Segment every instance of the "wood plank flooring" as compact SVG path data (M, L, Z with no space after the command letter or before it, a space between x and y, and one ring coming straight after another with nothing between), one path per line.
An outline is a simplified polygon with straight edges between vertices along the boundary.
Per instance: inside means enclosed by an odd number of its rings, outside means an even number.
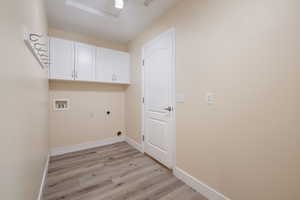
M124 142L115 144L57 156L51 157L47 177L46 187L43 196L45 200L208 200L172 175L170 171Z

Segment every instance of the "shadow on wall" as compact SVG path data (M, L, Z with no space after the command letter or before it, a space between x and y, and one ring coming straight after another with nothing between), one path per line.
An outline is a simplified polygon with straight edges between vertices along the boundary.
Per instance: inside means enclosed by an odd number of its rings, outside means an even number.
M63 91L89 91L108 92L120 92L125 90L129 87L126 85L118 85L102 83L93 83L87 82L63 81L59 81L55 80L57 81L49 81L49 88L50 90Z

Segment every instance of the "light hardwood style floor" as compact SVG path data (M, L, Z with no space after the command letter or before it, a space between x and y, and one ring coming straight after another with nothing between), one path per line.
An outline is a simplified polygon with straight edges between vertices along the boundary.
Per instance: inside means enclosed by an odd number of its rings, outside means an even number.
M44 193L44 200L208 200L176 178L170 171L124 142L115 144L66 154L59 156L51 157L48 172L46 186Z

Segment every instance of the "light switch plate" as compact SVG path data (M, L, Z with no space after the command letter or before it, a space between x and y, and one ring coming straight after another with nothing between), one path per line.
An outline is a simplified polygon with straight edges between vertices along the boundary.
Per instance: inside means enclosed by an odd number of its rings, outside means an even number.
M208 105L212 105L214 102L215 98L213 93L206 93L206 102Z
M179 103L184 103L185 102L185 98L184 94L177 94L176 97L176 102Z

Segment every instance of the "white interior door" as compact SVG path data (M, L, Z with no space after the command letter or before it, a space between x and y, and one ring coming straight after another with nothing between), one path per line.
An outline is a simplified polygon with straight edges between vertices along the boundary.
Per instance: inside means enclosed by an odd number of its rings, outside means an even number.
M175 32L172 30L162 34L151 42L144 46L143 52L144 62L144 125L145 139L144 144L145 152L166 166L170 168L173 166L174 147L175 127L174 129L175 112L174 108L175 102L175 77L175 43L174 39Z
M95 72L95 64L96 48L93 46L79 43L75 43L75 80L86 81L94 81L95 79L94 70Z

